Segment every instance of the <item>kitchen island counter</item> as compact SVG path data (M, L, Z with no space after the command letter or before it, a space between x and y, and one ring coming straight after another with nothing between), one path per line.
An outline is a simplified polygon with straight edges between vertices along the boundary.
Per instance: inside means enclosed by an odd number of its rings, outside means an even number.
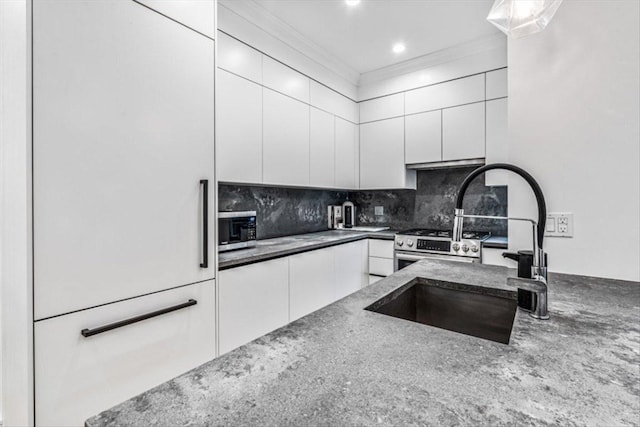
M412 425L637 425L640 415L640 283L550 273L549 298L550 321L535 320L524 311L517 311L509 346L364 310L379 298L419 277L486 287L513 299L516 293L506 286L506 277L514 272L503 267L429 260L414 264L362 290L87 420L86 426L183 425Z

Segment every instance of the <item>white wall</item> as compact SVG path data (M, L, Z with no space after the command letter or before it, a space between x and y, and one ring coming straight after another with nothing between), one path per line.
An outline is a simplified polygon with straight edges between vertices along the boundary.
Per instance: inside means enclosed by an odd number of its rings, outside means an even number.
M31 205L31 165L30 78L30 0L1 0L0 5L0 124L0 198L1 202L0 245L1 266L0 279L2 313L2 329L1 338L3 390L2 397L3 424L8 426L33 425L33 380L32 371L33 361L32 338L33 324L32 320Z
M529 171L542 186L550 212L574 212L574 238L546 238L545 243L551 271L632 280L640 280L640 35L640 3L636 0L614 1L610 0L586 1L569 0L562 4L550 25L540 34L508 41L509 114L509 157L511 162ZM520 181L511 178L509 189L509 215L535 215L533 198ZM530 231L521 227L510 227L510 247L514 249L530 246Z

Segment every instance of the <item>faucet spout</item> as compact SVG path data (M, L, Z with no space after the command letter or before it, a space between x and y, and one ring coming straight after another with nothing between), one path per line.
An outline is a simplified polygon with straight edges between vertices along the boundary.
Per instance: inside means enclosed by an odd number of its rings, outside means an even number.
M520 289L532 292L536 297L530 316L540 319L548 319L547 306L547 270L544 251L542 246L546 221L546 204L541 188L533 177L521 168L510 164L496 163L483 166L475 170L466 177L459 189L456 201L453 234L453 242L459 242L462 238L463 222L464 218L478 218L527 221L531 222L533 230L533 260L531 270L531 278L509 278L506 282ZM462 205L465 193L470 183L480 174L492 169L504 169L520 175L531 187L535 195L538 207L538 221L524 218L517 218L475 215L465 215Z

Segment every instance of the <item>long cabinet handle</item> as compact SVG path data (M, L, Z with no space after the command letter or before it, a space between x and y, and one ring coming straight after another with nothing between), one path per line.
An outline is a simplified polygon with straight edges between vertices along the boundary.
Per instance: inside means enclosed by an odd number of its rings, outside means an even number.
M196 305L198 300L190 299L187 302L176 305L127 319L92 329L81 329L81 336L88 337L95 335L115 329L138 322L155 317L191 306Z
M201 268L208 268L208 179L199 180L201 185L203 185L203 236L202 240L203 248L202 247L203 262L199 264Z

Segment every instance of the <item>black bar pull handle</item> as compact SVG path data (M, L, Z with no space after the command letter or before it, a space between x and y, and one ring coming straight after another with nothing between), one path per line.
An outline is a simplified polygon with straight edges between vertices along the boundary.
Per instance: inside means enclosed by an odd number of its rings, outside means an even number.
M199 181L202 186L203 184L203 235L202 242L203 246L202 250L203 258L203 262L199 263L201 268L208 268L208 179L204 179Z
M193 299L189 299L187 302L162 309L113 323L92 329L81 329L81 336L88 337L95 335L115 329L145 320L171 312L191 306L196 305L197 301Z

